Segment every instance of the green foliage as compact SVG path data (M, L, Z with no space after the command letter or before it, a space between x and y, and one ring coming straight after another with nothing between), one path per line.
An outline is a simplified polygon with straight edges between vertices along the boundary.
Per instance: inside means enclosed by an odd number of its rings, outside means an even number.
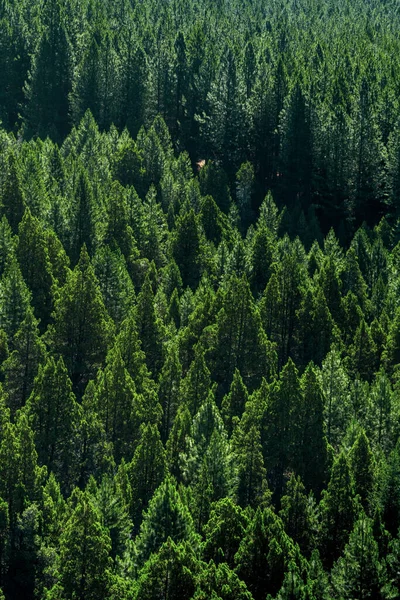
M78 451L80 438L81 410L72 391L72 385L62 358L56 361L50 356L45 364L41 367L35 380L32 393L27 402L27 410L32 428L35 433L35 444L37 449L39 463L47 466L49 472L53 472L62 485L63 490L71 491L78 478L80 457Z
M186 540L191 542L195 541L193 527L193 522L188 509L180 497L173 480L168 475L160 486L159 486L154 495L145 514L136 542L137 559L139 565L143 565L153 552L156 552L169 537L173 542L178 543Z
M312 0L276 2L203 1L0 0L0 517L0 596L7 600L188 599L197 600L328 600L397 598L399 585L400 471L400 139L398 85L400 69L399 12L395 0Z
M54 352L62 355L75 389L81 391L84 384L94 376L104 359L113 334L113 326L110 318L105 309L98 283L85 247L83 247L78 264L68 276L65 285L62 289L55 305L54 318L54 323L48 331L50 344Z

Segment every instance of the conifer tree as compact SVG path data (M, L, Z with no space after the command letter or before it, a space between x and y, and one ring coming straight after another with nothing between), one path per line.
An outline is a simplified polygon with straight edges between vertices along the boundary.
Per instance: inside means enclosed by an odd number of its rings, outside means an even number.
M339 350L334 345L327 356L323 363L320 375L321 381L321 385L324 396L324 408L326 428L326 432L328 443L332 445L337 445L341 435L343 435L348 422L350 409L349 386L349 379L342 362Z
M20 328L15 335L12 342L13 351L2 364L2 369L5 379L4 387L6 391L8 399L8 403L14 415L17 410L23 407L33 388L33 383L38 371L39 366L44 359L46 352L45 345L39 336L38 327L38 322L34 317L32 309L29 307Z
M158 552L153 554L145 564L139 575L135 599L151 600L156 597L175 598L183 597L186 598L192 597L195 590L195 580L199 567L199 563L193 549L187 542L176 543L169 537L162 545Z
M312 490L318 497L325 484L328 467L328 454L327 441L325 436L323 395L316 372L312 365L309 365L302 377L302 386L304 395L303 406L303 437L299 447L297 442L294 448L295 455L300 456L300 460L298 464L298 472L302 478L307 490Z
M368 598L384 598L383 586L385 571L384 567L379 560L378 545L374 538L372 530L372 521L362 514L360 519L356 522L342 556L334 566L332 570L332 592L333 598L339 598L344 600Z
M246 512L230 498L227 497L214 502L211 507L209 519L203 528L204 536L203 554L206 560L212 560L217 564L222 561L227 563L232 568L234 568L234 558L245 532L249 520Z
M160 379L158 393L159 400L163 411L161 426L162 441L165 443L168 437L179 406L180 398L179 394L181 375L181 366L178 354L178 347L171 345L168 350L166 359L160 375Z
M190 286L193 290L197 285L201 277L202 247L202 242L198 220L193 210L190 210L179 219L176 226L176 232L172 244L172 254L175 261L179 268L182 280L184 286Z
M25 91L27 101L26 114L27 129L30 135L37 135L44 137L49 134L57 141L62 140L69 130L69 109L68 102L71 89L72 67L72 52L63 20L63 9L59 0L52 0L46 4L43 15L44 28L33 58L29 79Z
M368 439L364 431L362 430L356 440L350 454L350 462L353 474L355 485L355 491L359 496L362 505L367 514L370 513L375 485L375 462Z
M97 251L93 259L93 264L96 275L98 279L104 303L108 313L118 327L127 316L135 302L135 292L133 284L128 272L125 260L119 250L114 251L108 246L104 246Z
M237 486L237 500L238 504L244 507L248 506L257 507L261 502L267 489L266 474L262 452L261 439L260 433L254 425L247 431L242 431L240 425L235 431L233 443L234 449L234 460L236 464L238 485Z
M49 322L51 313L53 308L53 292L52 288L55 282L52 273L52 266L50 260L46 239L43 228L38 219L32 217L31 212L27 209L22 220L19 225L18 232L18 240L17 255L21 269L22 274L27 285L32 294L32 304L36 315L39 319L43 330Z
M107 440L112 443L114 456L117 465L123 457L128 461L133 457L134 446L137 441L140 423L146 418L151 418L151 415L145 415L143 398L137 393L135 385L126 368L118 346L114 346L107 356L107 364L104 370L99 372L96 382L96 411L103 425Z
M194 358L184 379L182 378L180 395L190 409L192 414L195 415L206 399L211 385L210 371L206 363L205 356L205 351L201 344L197 344L195 349Z
M56 361L50 356L40 369L34 384L32 393L27 403L27 409L32 428L35 433L35 444L37 449L39 462L47 466L49 471L54 473L58 480L62 482L63 491L71 491L78 478L80 457L79 453L81 410L72 391L72 385L62 358Z
M321 548L326 565L331 567L333 563L340 555L348 541L349 535L353 528L357 512L357 508L354 495L354 484L351 472L345 455L342 452L337 458L332 466L331 477L326 490L324 491L320 505L321 519Z
M303 433L303 428L301 410L304 400L297 369L290 358L281 373L280 380L273 383L268 398L265 417L265 431L262 435L266 441L264 450L266 459L266 466L273 488L279 496L283 490L284 482L283 478L285 470L290 466L294 467L298 459L297 453Z
M227 431L231 434L233 430L234 422L241 418L244 411L246 403L249 397L247 389L243 382L239 369L235 369L233 378L229 393L223 398L222 402L221 411Z
M6 218L14 234L17 233L18 225L22 218L26 207L25 195L23 190L21 170L17 157L14 150L10 149L8 153L6 164L6 177L2 179L1 194L1 206L3 214Z
M143 424L140 429L140 439L129 467L129 475L132 493L132 505L131 509L133 522L136 530L138 530L145 510L155 491L163 481L166 470L166 464L165 453L157 426L150 424Z
M75 505L65 523L64 529L60 538L60 551L57 583L50 593L57 597L74 597L80 600L94 600L99 597L110 598L110 590L112 581L111 570L112 563L109 555L111 548L111 542L108 534L101 523L100 516L87 492L81 492L76 490L73 497Z
M216 327L216 340L215 345L210 354L210 361L213 366L212 373L219 386L219 394L228 392L236 368L240 366L241 375L246 386L252 392L261 382L262 377L269 377L274 372L275 364L275 354L273 345L269 342L262 329L260 317L252 297L249 285L245 277L240 279L232 277L224 294L222 307L217 316Z
M113 335L113 326L104 306L98 282L95 276L86 248L83 246L78 264L68 276L65 286L61 290L60 295L55 304L54 323L49 329L49 342L54 352L62 355L73 384L73 389L81 394L82 389L89 379L93 377L103 361Z
M187 507L182 501L179 495L174 482L168 475L164 481L157 489L149 504L148 510L145 513L138 537L136 539L136 546L138 561L138 565L143 565L152 553L157 551L161 546L169 537L176 543L186 540L193 542L194 538L193 529L193 522Z
M26 318L30 305L31 295L23 278L16 258L12 257L0 281L0 323L2 328L6 332L12 350L12 340Z
M258 508L248 526L235 558L237 565L236 571L241 579L244 580L255 600L260 600L264 598L266 588L273 594L277 594L282 585L290 554L291 546L290 540L284 532L282 523L270 508Z
M298 543L301 551L306 556L310 555L312 549L315 543L315 524L313 521L313 508L309 498L307 497L305 488L300 477L292 475L286 486L285 493L281 500L281 509L279 513L285 528L286 533L292 538L294 542Z

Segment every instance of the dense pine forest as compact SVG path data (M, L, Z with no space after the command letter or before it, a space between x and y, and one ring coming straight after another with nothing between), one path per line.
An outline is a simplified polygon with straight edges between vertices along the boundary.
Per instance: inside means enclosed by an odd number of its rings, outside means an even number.
M0 0L0 599L7 600L386 600L400 598L400 8L396 0Z

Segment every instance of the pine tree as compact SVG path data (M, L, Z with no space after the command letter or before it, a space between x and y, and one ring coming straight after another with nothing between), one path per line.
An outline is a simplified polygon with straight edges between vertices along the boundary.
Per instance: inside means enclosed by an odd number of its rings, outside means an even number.
M251 600L252 596L248 590L245 584L237 575L234 570L230 569L224 562L217 566L211 560L206 569L202 570L198 579L197 587L194 597L195 600L205 600L209 598L217 598L223 600L231 600L234 598L238 600Z
M35 433L35 444L37 449L39 462L47 466L49 471L54 473L62 485L63 491L71 491L78 479L80 458L78 451L80 439L80 425L82 414L79 406L72 391L72 385L62 358L56 361L50 356L44 365L40 368L34 384L32 394L27 403L27 409L32 428Z
M111 560L109 556L111 548L111 541L108 533L101 524L100 516L87 492L80 492L76 490L73 497L75 505L66 522L60 540L59 575L56 589L52 589L53 593L60 593L62 597L73 597L79 600L94 600L100 597L105 598L110 598L111 577Z
M23 407L33 388L33 383L38 371L39 366L45 357L46 351L44 343L39 337L38 322L35 318L31 308L29 307L25 318L13 339L12 344L13 350L6 360L2 363L2 369L5 379L4 387L6 391L8 399L8 403L14 415L17 410Z
M77 263L81 253L85 243L88 254L92 256L97 243L97 221L98 217L93 192L93 187L89 178L87 170L81 164L80 166L76 180L74 192L72 232L71 240L72 244L70 255L73 264Z
M234 423L241 418L244 411L246 403L249 397L247 389L243 382L239 369L235 369L233 378L229 393L222 400L221 410L225 425L229 434L232 434Z
M12 257L4 273L0 282L0 324L6 333L12 350L12 340L26 318L29 310L31 295L23 278L16 258Z
M327 488L323 493L320 505L321 519L321 549L326 565L330 567L333 563L340 555L348 541L349 535L353 528L356 516L356 505L354 497L354 484L351 472L345 455L342 452L337 458L332 466L331 477Z
M0 276L2 276L4 272L9 261L13 255L14 251L14 244L13 233L11 229L10 225L5 215L4 214L0 222Z
M35 313L41 324L42 330L48 325L53 307L53 289L54 281L50 259L44 231L40 221L32 216L31 212L27 209L24 214L23 218L19 225L18 232L18 240L17 255L21 269L22 274L27 285L32 294L32 303Z
M140 429L140 439L128 469L132 492L132 505L131 509L133 521L136 530L138 530L144 513L155 491L163 481L166 470L166 464L165 451L162 444L159 432L156 425L148 424L143 424Z
M368 439L364 431L362 430L356 440L350 454L350 460L355 486L355 493L359 495L361 503L367 515L370 511L373 499L373 495L375 486L375 462Z
M266 589L275 595L281 588L291 553L292 547L290 540L283 530L282 522L273 512L271 508L258 509L247 528L235 558L237 575L244 581L255 600L264 600Z
M160 379L158 391L159 400L163 410L161 429L162 439L164 443L167 441L180 401L179 393L181 377L181 366L178 354L178 348L172 344L168 349L166 359L160 375Z
M143 398L137 393L135 385L126 368L118 346L115 346L109 353L107 357L107 364L104 371L99 371L96 382L96 411L103 425L107 440L112 443L114 456L117 463L123 458L128 461L132 458L135 443L137 439L141 421L152 416L145 414Z
M298 459L297 453L301 444L303 421L301 410L304 400L297 369L290 358L281 373L280 380L273 383L268 397L265 415L265 432L262 437L266 440L264 450L266 461L266 466L272 486L276 494L280 495L283 490L284 482L284 471L290 467L294 467Z
M172 244L172 255L179 268L182 280L184 286L189 286L194 290L200 280L202 263L202 242L198 219L192 209L179 219L176 225L176 229Z
M153 554L146 563L140 572L135 599L151 600L156 597L175 598L183 597L186 598L192 597L195 589L195 578L199 568L199 564L193 550L188 543L181 543L175 544L170 537L163 544L157 553Z
M8 153L6 163L6 177L2 178L1 193L1 206L3 215L7 220L14 234L17 232L19 223L23 216L26 206L25 196L22 184L22 176L19 162L15 152L11 149Z
M184 379L182 378L180 394L183 400L184 399L192 414L196 414L199 409L207 398L211 384L210 371L206 363L205 356L205 350L200 344L196 344L194 358Z
M69 94L71 90L72 68L72 51L64 24L62 4L57 0L52 0L46 4L42 17L44 28L35 53L33 57L29 80L25 90L27 102L26 111L26 123L29 134L44 137L50 134L52 138L58 141L62 140L69 131Z
M154 303L154 295L148 273L138 298L137 315L138 332L141 340L147 366L151 374L156 377L161 369L162 353L162 325L156 315Z
M173 480L167 476L164 481L157 489L149 504L148 510L145 512L143 521L136 542L136 546L138 561L138 565L143 565L152 553L157 551L161 546L169 537L176 543L186 540L193 542L193 522L187 507L182 501L179 495Z
M96 389L95 383L92 379L87 385L82 400L82 417L80 425L80 437L81 445L79 449L80 459L80 469L79 486L82 487L87 484L91 476L100 478L102 474L111 472L115 467L112 444L108 440L101 417L98 412Z
M281 500L281 509L279 513L285 528L286 533L292 538L294 542L298 543L301 551L305 556L309 556L315 544L315 524L313 521L313 506L306 494L306 490L300 478L292 475L286 486L285 493Z
M226 562L230 568L234 568L234 558L244 534L249 521L247 514L241 507L234 503L232 499L227 497L213 503L211 507L209 519L203 528L204 538L203 552L205 560L213 560L217 565L221 562Z
M345 548L343 555L334 566L332 570L332 592L333 598L359 600L367 598L385 598L382 588L385 580L385 567L379 562L378 546L373 536L371 520L362 515L356 523Z
M296 456L300 456L298 472L301 476L307 490L312 490L318 497L323 488L325 483L328 465L328 454L327 441L325 435L323 394L318 379L317 374L312 365L309 365L302 377L302 386L304 395L303 414L303 435L300 449L297 443L294 448L294 452Z
M337 445L346 428L348 422L350 409L349 384L349 379L342 362L339 350L333 346L327 356L323 363L320 375L322 389L324 396L324 407L327 439L329 444L333 446Z
M190 453L191 439L190 437L192 421L191 415L187 406L184 402L178 409L166 446L168 465L170 473L180 482L185 474L185 457Z
M65 285L61 290L60 295L55 304L54 323L49 329L49 342L54 352L62 355L73 384L74 389L79 395L89 379L93 378L104 359L113 334L113 326L104 306L98 284L85 247L83 247L79 261L73 272L69 274Z
M135 292L133 284L128 272L125 260L123 256L119 250L114 251L108 246L104 246L97 251L93 259L93 265L97 279L98 279L104 303L108 313L118 327L128 315L135 302Z
M247 431L242 431L240 425L235 431L233 442L234 452L234 461L236 465L238 484L236 494L238 504L244 507L250 506L255 508L260 504L267 490L266 473L262 452L261 439L260 433L254 425Z
M371 336L370 329L363 319L360 324L356 332L353 345L349 349L349 358L353 374L371 382L372 375L378 367L376 363L376 348Z
M262 377L268 377L274 372L275 364L275 354L273 345L268 341L262 328L259 314L252 297L249 285L245 277L239 279L233 276L229 281L222 299L222 307L217 316L216 325L216 343L210 354L210 362L213 366L212 371L213 377L219 385L219 395L228 392L236 368L240 368L242 378L249 391L253 391L261 382Z

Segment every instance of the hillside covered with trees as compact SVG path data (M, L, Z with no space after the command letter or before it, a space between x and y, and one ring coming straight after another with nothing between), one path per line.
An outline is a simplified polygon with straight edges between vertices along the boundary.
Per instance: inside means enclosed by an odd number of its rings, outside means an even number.
M395 0L73 0L0 0L0 600L394 600L400 597L400 7Z

